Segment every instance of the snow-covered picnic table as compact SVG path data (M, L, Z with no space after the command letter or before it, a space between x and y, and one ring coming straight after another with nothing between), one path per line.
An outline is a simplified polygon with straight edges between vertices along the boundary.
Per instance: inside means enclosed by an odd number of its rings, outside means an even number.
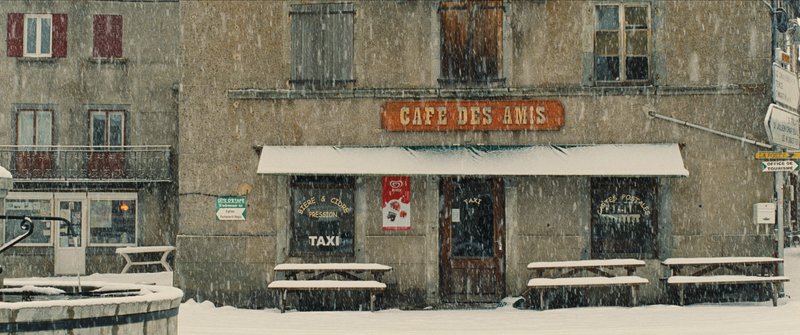
M282 314L285 310L288 291L338 290L364 290L370 293L370 310L375 311L376 292L384 291L386 284L382 282L383 274L393 269L389 266L375 263L286 263L275 266L276 278L280 274L286 279L276 280L269 284L268 288L281 291L280 302L280 307Z
M539 308L545 309L544 293L545 289L552 288L582 287L617 286L629 286L631 290L631 305L637 305L637 296L636 292L639 286L648 283L647 279L634 275L636 268L646 266L645 261L633 259L595 259L589 260L542 262L533 262L528 264L527 268L534 271L534 278L530 279L527 285L532 294L534 290L539 290ZM625 269L625 276L616 275L619 269ZM551 274L547 277L544 276L546 272ZM586 276L587 272L595 276Z
M173 271L166 260L170 252L171 252L177 249L172 246L141 246L139 247L124 247L116 249L116 253L120 255L125 259L126 263L121 273L127 273L131 266L160 264L166 271ZM161 255L158 260L139 260L135 261L131 259L131 255L152 254L150 253L156 254L160 253Z
M761 283L767 285L770 290L773 302L773 306L777 306L777 293L776 284L789 281L789 277L778 276L778 268L784 259L769 257L700 257L696 258L668 258L661 263L669 268L671 273L666 283L679 287L679 304L683 306L686 286L736 284L748 284Z

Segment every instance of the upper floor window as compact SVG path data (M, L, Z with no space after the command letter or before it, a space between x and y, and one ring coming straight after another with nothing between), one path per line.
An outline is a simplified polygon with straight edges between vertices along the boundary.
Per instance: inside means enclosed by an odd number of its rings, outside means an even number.
M339 3L335 4L314 4L292 5L290 10L291 24L291 54L292 60L291 83L298 86L314 88L339 86L353 82L353 51L354 17L355 11L352 4Z
M93 43L92 58L122 58L122 35L123 19L121 15L95 15L93 21Z
M642 82L650 79L650 12L650 8L645 5L608 5L604 4L595 6L594 63L594 74L596 82Z
M52 52L52 16L48 14L43 14L33 15L29 14L25 16L24 39L25 50L24 55L26 57L50 57Z
M91 110L90 113L90 142L92 146L121 146L125 145L125 111L119 111Z
M53 115L52 111L46 110L21 110L17 112L17 135L16 144L22 146L47 146L52 145L53 131Z
M503 13L504 9L502 0L463 0L459 1L441 1L439 9L441 28L441 75L440 82L445 85L454 84L465 84L469 85L486 84L502 81L502 47Z
M53 57L66 57L67 51L67 16L64 14L31 14L9 13L7 23L7 56L14 57L46 58Z

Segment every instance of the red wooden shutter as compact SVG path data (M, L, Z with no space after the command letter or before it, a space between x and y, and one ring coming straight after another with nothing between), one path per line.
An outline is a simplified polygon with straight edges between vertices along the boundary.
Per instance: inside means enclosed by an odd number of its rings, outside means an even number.
M66 14L52 14L53 24L53 33L52 38L53 44L52 57L67 57L67 32L68 22Z
M23 47L24 23L24 14L18 13L9 13L7 21L7 57L22 57L24 48Z
M93 26L94 33L93 58L122 58L122 16L118 15L95 15Z

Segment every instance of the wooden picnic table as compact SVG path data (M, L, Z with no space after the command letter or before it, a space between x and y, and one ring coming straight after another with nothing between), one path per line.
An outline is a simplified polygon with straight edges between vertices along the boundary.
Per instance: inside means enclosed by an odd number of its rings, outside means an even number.
M159 264L167 271L173 271L166 260L170 252L171 252L177 249L173 246L141 246L139 247L127 247L117 248L115 252L123 257L126 263L121 273L126 273L133 266L148 265ZM133 261L130 256L131 255L149 254L150 253L156 254L161 253L159 260Z
M527 285L531 292L538 289L540 308L545 309L544 290L550 288L585 287L616 286L629 286L631 290L631 305L637 305L637 296L636 291L640 285L647 284L649 280L634 275L635 269L646 265L645 261L633 259L594 259L589 260L542 262L533 262L528 264L527 268L534 271L534 278L530 279ZM619 269L625 270L625 276L616 275ZM546 271L552 274L548 277L544 277ZM594 276L585 276L590 273Z
M274 271L283 275L285 279L272 281L267 288L281 290L280 307L282 314L285 310L288 291L340 290L364 290L370 292L370 310L375 311L376 292L382 292L387 286L382 281L383 274L393 269L389 266L375 263L286 263L275 266Z
M778 268L784 259L769 257L700 257L696 258L669 258L661 262L670 269L670 275L667 279L667 284L679 287L679 304L683 306L686 286L734 284L764 284L769 287L773 302L773 306L777 306L777 284L789 281L789 277L778 276ZM718 272L718 274L711 273Z

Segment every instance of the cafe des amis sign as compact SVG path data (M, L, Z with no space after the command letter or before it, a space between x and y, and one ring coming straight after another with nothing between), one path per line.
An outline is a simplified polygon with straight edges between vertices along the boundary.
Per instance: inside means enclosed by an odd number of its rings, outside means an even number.
M459 100L457 101L388 101L383 104L381 114L381 127L388 131L506 131L539 130L559 130L564 124L564 108L559 100Z

